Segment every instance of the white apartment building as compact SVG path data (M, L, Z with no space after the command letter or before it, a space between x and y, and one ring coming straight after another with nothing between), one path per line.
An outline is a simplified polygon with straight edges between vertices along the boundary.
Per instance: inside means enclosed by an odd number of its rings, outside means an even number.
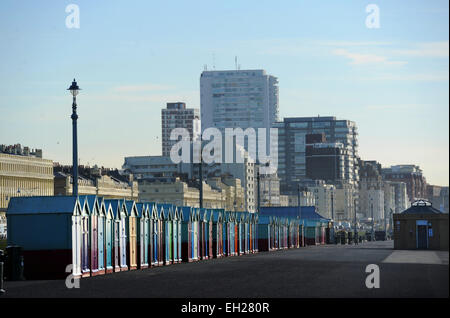
M400 213L407 209L410 205L407 192L407 184L404 182L396 182L392 181L390 182L394 188L395 196L395 208L394 213Z
M338 221L346 221L353 222L355 217L356 209L356 205L357 193L353 185L349 183L342 183L344 184L339 184L335 186L334 193L334 219Z
M322 216L322 217L332 219L332 209L336 210L336 201L335 190L336 186L326 183L322 180L302 180L299 184L302 189L301 193L301 203L305 206L310 205L314 205L316 208L316 212ZM292 195L288 196L293 198L298 196ZM309 194L311 194L313 198L309 198ZM294 199L296 203L299 199Z
M260 174L260 182L259 180L260 187L260 206L280 206L280 180L276 174Z
M125 157L121 173L124 175L132 174L136 180L142 180L166 182L173 181L178 176L185 174L188 179L192 178L195 173L193 164L187 163L174 163L169 156L135 156L131 157Z
M175 128L186 128L189 132L191 140L196 140L200 135L201 124L200 123L200 114L198 109L186 108L186 104L182 102L178 102L174 103L167 103L167 108L161 110L162 143L162 156L170 156L170 151L172 147L177 141L175 140L170 140L171 131Z
M203 71L200 78L200 93L202 132L207 128L214 127L219 129L224 136L225 128L241 128L244 130L248 128L254 128L257 133L257 128L266 128L266 150L268 149L269 143L269 130L274 122L278 121L279 104L278 89L278 81L276 77L267 74L265 70L230 70L226 71Z

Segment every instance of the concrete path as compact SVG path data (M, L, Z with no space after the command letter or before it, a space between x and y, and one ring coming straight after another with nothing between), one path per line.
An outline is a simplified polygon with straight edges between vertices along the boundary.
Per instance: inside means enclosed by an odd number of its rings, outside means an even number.
M333 245L317 246L217 259L112 274L81 279L79 289L68 289L64 280L5 282L6 294L2 297L164 297L195 298L228 297L239 298L243 297L258 298L262 297L273 298L281 297L294 298L338 298L421 297L449 297L448 272L448 252L408 251L393 251L393 241L385 242L372 242L356 245ZM379 266L380 288L367 289L366 282L367 276L366 267L371 264Z

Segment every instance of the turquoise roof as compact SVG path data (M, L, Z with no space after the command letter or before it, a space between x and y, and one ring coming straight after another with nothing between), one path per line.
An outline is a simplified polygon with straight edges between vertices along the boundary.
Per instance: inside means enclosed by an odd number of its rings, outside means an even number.
M77 197L71 196L40 196L36 197L15 197L11 198L6 214L33 214L56 213L65 213L72 214L75 208L75 204L80 201L78 201Z

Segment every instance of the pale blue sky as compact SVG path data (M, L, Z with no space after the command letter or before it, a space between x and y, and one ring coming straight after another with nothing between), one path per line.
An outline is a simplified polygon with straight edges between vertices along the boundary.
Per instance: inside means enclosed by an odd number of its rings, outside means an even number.
M79 155L81 162L120 168L125 156L160 154L160 110L168 101L186 101L189 107L199 107L199 77L205 63L212 70L214 55L215 69L233 69L236 54L242 69L263 69L280 79L280 116L334 116L355 121L359 129L360 156L366 160L377 160L385 166L393 164L419 164L431 184L448 185L449 169L449 92L448 88L449 54L449 14L448 1L216 1L173 1L169 2L133 1L4 1L0 3L0 143L11 144L16 143L44 149L44 157L67 164L71 164L71 99L66 90L74 76L83 90L78 99ZM381 29L366 29L366 5L373 2L379 6ZM66 29L66 6L72 2L80 7L80 29Z

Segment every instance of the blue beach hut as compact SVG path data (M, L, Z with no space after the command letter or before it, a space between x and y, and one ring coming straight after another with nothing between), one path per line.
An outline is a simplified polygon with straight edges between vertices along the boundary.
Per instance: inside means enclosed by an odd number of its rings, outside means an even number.
M77 197L71 196L41 196L37 197L15 197L11 198L6 214L7 218L7 245L20 245L23 249L24 263L24 274L26 279L41 279L64 278L69 274L65 271L68 265L72 265L72 274L76 277L82 277L82 259L86 250L82 246L82 207Z
M110 202L106 202L103 198L102 202L105 206L106 213L105 224L105 259L106 273L112 273L114 269L113 257L114 239L114 215L112 206Z

